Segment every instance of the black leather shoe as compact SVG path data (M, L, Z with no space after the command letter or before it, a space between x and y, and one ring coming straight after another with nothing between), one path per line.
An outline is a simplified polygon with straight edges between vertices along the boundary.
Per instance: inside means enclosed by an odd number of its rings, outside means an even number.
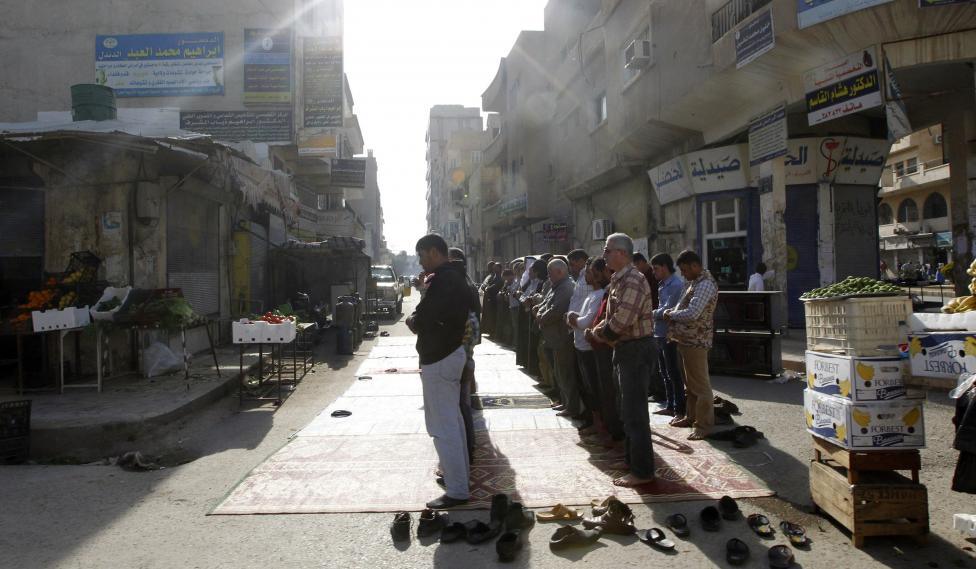
M449 519L447 513L439 513L431 509L426 509L421 513L418 524L417 531L418 537L426 537L441 532L443 528L449 525Z
M507 531L500 537L496 543L496 551L501 562L510 562L514 560L518 553L523 547L522 533L521 530Z
M533 513L525 510L521 502L513 502L509 505L505 520L505 524L506 530L510 532L514 530L524 530L529 528L535 524L535 517Z
M411 518L409 513L405 512L400 512L395 515L390 527L391 535L394 541L406 541L410 539L410 532Z
M489 518L491 522L503 523L510 507L512 503L511 499L508 495L500 493L501 494L495 494L492 498Z
M468 503L469 499L460 499L451 497L446 494L427 503L426 507L430 509L440 510L447 509Z

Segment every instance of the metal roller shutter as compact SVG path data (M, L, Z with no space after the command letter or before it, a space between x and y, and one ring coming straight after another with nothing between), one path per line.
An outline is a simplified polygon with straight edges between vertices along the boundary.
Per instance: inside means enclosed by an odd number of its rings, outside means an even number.
M181 288L184 296L197 313L204 315L219 314L219 204L211 201L181 192L171 192L167 205L167 259L168 287Z
M792 327L803 327L805 322L805 313L803 303L799 298L802 293L820 286L820 279L818 253L819 225L817 186L811 185L786 187L786 208L784 216L786 228L787 245L795 251L796 265L787 272L788 323Z

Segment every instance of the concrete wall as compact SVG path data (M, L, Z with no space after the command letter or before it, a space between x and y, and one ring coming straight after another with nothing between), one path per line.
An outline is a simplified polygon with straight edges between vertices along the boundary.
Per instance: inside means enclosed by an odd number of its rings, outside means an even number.
M221 96L171 97L131 97L118 99L119 107L176 107L186 110L243 110L243 28L276 27L289 21L297 0L237 0L232 3L214 0L173 0L165 2L150 0L134 0L123 2L87 2L83 5L69 0L38 0L27 2L4 1L0 3L4 19L4 32L0 37L0 53L4 53L4 63L0 71L0 121L33 121L38 111L71 109L69 85L80 83L93 83L95 78L95 36L101 34L138 34L192 32L223 32L225 53L225 94ZM246 108L262 108L259 104Z

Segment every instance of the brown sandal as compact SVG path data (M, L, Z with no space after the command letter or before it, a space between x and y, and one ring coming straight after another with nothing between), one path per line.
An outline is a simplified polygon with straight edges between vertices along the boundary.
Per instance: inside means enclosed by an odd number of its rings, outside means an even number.
M599 528L605 533L625 535L631 535L637 530L633 524L634 520L634 515L630 507L616 499L613 499L608 502L606 511L599 517L583 519L583 526L588 529L592 529Z

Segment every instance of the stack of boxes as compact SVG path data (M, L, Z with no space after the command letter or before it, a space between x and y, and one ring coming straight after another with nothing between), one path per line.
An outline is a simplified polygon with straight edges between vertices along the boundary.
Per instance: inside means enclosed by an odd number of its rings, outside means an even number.
M907 325L911 312L911 303L905 296L806 301L807 338L806 365L807 385L804 394L804 407L807 430L815 437L813 443L817 458L811 464L811 493L817 506L850 530L856 547L880 527L891 535L923 536L928 530L927 497L925 487L917 483L919 459L918 449L925 447L924 412L925 392L905 386L910 372L908 360L899 355L899 346L907 342ZM895 470L912 470L912 480L898 475Z

